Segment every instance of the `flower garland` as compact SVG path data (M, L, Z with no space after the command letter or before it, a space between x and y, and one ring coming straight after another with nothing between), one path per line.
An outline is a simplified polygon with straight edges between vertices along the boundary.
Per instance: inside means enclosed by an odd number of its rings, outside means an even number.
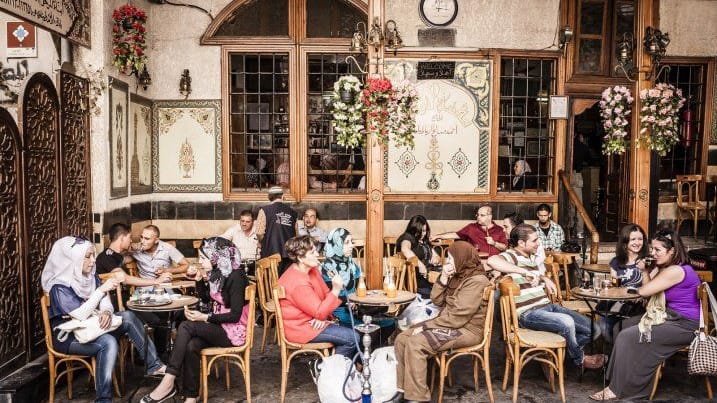
M661 156L666 155L678 141L679 125L678 114L685 102L681 89L676 89L672 84L660 83L653 88L641 90L640 97L643 105L640 112L641 131L638 146L645 146L657 152ZM650 128L650 134L647 133Z
M599 104L603 121L603 126L606 133L603 139L602 153L606 155L611 154L623 154L626 150L627 143L626 139L630 133L628 127L630 123L631 105L634 100L629 89L623 86L616 86L605 89L602 94L602 99Z
M333 123L334 129L337 135L337 143L345 147L356 148L364 144L365 141L363 116L364 109L363 104L358 96L362 89L362 85L358 78L354 76L349 75L340 77L334 84L334 90L332 96L332 107ZM342 99L341 92L348 92L351 98L350 102Z
M133 5L123 5L118 9L113 11L112 17L114 21L113 28L113 51L114 59L113 63L121 72L129 75L138 73L144 66L146 62L145 48L146 50L145 35L146 29L144 25L147 20L146 13Z

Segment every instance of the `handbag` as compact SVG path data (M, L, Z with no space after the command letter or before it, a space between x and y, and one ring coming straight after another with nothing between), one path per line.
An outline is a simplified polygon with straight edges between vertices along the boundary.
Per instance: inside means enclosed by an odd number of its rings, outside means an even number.
M713 376L717 375L717 337L710 336L705 333L705 326L702 303L700 298L700 314L699 329L695 332L696 336L689 347L688 358L688 373L691 375L698 375ZM707 283L703 283L703 289L707 292L709 304L712 311L713 319L717 325L717 302Z
M578 243L570 241L566 241L560 246L560 250L563 252L570 253L580 253L581 249L581 247Z
M91 316L84 320L72 319L55 327L59 331L57 337L58 341L64 342L72 331L76 340L80 343L87 343L93 341L104 334L116 330L122 323L122 316L111 314L111 323L109 327L105 329L101 328L99 322L100 313L96 310Z

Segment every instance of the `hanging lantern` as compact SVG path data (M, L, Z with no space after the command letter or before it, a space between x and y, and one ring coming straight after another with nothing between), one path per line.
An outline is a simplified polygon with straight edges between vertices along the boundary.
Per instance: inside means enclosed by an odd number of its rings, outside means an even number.
M682 123L682 142L683 146L687 148L691 146L693 142L694 138L695 126L695 121L694 112L690 108L689 102L681 115Z

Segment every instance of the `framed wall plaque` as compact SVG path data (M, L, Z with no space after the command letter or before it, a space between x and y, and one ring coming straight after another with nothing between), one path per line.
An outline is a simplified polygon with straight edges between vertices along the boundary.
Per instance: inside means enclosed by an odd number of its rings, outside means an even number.
M568 119L568 111L569 97L562 95L551 95L549 103L549 119Z

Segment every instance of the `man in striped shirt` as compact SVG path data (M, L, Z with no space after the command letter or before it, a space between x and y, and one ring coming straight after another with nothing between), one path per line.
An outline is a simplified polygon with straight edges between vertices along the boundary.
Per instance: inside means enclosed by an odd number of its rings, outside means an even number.
M555 294L556 288L553 282L541 273L535 261L535 255L539 244L537 230L528 224L520 224L511 231L509 241L510 249L487 260L486 264L489 268L511 276L520 289L520 294L514 297L519 323L522 328L557 333L566 339L568 355L576 366L592 369L602 368L606 358L603 354L593 355L585 355L582 347L591 340L591 326L593 326L594 337L598 337L600 333L598 326L592 322L590 318L556 304L551 303L546 292L546 288L551 294Z

